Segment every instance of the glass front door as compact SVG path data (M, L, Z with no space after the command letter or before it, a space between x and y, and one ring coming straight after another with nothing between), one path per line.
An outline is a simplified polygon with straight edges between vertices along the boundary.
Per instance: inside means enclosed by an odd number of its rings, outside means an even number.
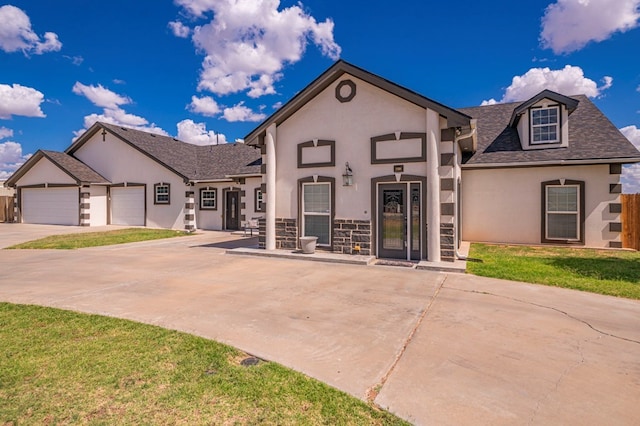
M378 190L378 257L385 258L409 259L420 260L420 250L422 238L420 225L421 221L421 200L419 184L381 184Z
M226 217L226 229L231 230L238 230L240 225L239 216L239 192L235 191L227 191L226 194L226 207L225 211Z

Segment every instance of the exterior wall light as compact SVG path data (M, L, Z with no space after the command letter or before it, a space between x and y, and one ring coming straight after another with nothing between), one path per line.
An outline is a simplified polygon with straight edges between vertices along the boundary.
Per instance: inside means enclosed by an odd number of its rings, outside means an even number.
M348 162L346 162L345 165L345 173L342 175L343 179L343 186L352 186L353 184L353 173L351 168L350 167Z

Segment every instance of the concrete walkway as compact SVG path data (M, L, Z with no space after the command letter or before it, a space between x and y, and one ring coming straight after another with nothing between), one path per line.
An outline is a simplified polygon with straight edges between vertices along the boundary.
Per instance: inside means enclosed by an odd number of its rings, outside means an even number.
M566 290L462 275L384 266L327 264L286 259L226 255L225 250L253 243L222 232L208 232L192 237L71 251L0 250L0 301L36 304L124 318L184 331L233 345L249 353L284 364L365 400L370 400L416 424L636 424L640 414L640 302ZM0 246L6 229L0 223Z

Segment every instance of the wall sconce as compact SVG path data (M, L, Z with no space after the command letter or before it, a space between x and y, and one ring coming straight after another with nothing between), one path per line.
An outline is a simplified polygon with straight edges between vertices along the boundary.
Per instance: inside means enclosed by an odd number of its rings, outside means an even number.
M345 173L342 175L343 179L343 186L352 186L353 184L353 173L351 168L350 167L348 162L346 162L345 165Z

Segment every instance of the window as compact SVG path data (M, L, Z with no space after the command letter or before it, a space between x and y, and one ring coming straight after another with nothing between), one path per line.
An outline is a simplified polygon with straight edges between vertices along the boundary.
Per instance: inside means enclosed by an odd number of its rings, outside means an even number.
M201 188L200 191L200 209L205 210L217 210L217 189L213 188Z
M263 197L262 190L259 188L255 188L254 195L254 208L255 212L262 212L263 210Z
M583 242L584 224L584 183L576 181L554 181L543 183L544 210L543 217L543 242Z
M170 204L170 184L163 183L159 183L154 185L154 204Z
M317 244L321 245L330 245L331 223L331 183L303 183L302 188L302 200L303 236L318 236Z
M559 106L554 106L552 107L531 109L531 144L555 143L560 141L559 110Z

